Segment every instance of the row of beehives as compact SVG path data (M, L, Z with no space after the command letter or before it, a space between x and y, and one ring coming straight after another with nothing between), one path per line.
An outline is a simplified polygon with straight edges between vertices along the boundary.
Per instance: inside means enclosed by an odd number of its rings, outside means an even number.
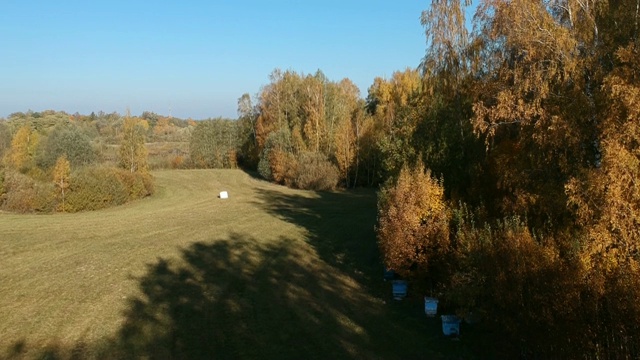
M392 286L392 295L395 300L402 300L407 296L408 286L408 282L405 280L395 280L395 273L390 270L385 270L384 280L391 280ZM443 333L447 336L458 336L460 333L460 319L454 315L441 315ZM430 317L434 317L437 315L438 303L438 299L425 296L424 299L424 310L426 315Z

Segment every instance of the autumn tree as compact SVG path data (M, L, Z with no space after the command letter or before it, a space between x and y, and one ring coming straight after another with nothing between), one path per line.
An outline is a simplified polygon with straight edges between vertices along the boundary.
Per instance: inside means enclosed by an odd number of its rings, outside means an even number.
M424 16L429 46L423 64L424 90L430 94L423 131L441 129L425 137L419 148L428 166L443 169L442 174L453 173L447 164L456 158L475 173L471 186L452 186L471 190L459 195L466 201L474 197L479 208L474 214L489 227L492 219L503 219L516 214L527 221L522 224L485 233L479 247L471 252L479 264L496 264L478 268L478 279L499 277L506 280L487 293L481 292L471 299L487 301L506 290L505 295L525 293L534 286L537 293L558 299L560 305L538 314L522 297L505 297L489 308L503 309L503 313L528 315L519 319L515 314L502 319L521 340L514 354L548 357L594 355L599 358L636 357L639 329L637 325L640 308L628 299L637 298L640 281L637 258L639 233L634 178L638 177L637 135L638 103L637 59L638 1L623 1L615 4L587 1L488 0L480 3L475 18L475 32L472 38L466 39L460 2L436 1ZM560 345L528 330L551 324L561 329L578 324L582 332L569 335L578 346ZM484 151L468 139L470 118L475 136L484 143ZM508 262L530 263L516 272ZM446 176L445 185L449 184L458 176ZM582 299L581 308L574 308L577 299ZM462 274L467 265L458 261ZM483 153L478 157L468 157L469 153ZM455 243L459 245L462 239L456 234ZM548 319L541 323L537 320L541 315Z
M387 185L382 189L378 203L378 222L377 229L379 246L384 260L385 266L404 276L413 276L422 277L428 275L430 270L436 273L438 263L443 261L450 247L449 230L450 212L444 197L444 190L441 181L433 177L430 171L425 169L423 164L419 163L414 167L403 166L396 181Z
M585 42L584 35L567 25L543 2L522 0L515 3L503 1L488 1L481 6L478 15L480 30L477 40L478 70L487 81L477 88L477 96L473 106L474 131L484 139L489 152L488 167L497 185L495 198L500 202L494 205L498 211L505 213L513 212L528 216L532 225L539 227L546 222L562 223L568 221L564 188L566 179L574 175L585 164L594 163L596 148L594 95L593 70L587 60L592 44Z
M358 149L360 140L362 136L362 130L364 118L363 105L359 98L359 90L349 79L344 79L334 86L331 85L327 87L335 94L336 98L329 101L331 108L328 112L331 116L328 134L333 137L329 154L334 154L340 175L344 180L347 186L353 185L357 182L357 178L359 167L359 153Z
M132 172L146 172L148 168L148 164L147 160L148 156L148 152L145 146L145 138L148 127L147 121L133 117L126 116L123 125L122 138L119 149L119 162L121 167Z
M57 160L53 170L53 179L56 186L59 189L59 193L61 197L61 211L65 213L65 192L69 187L70 176L71 170L70 163L67 159L65 155L61 155Z
M596 165L585 169L570 180L565 187L568 197L568 203L582 229L583 248L581 258L587 270L588 288L594 304L592 311L599 320L589 328L600 339L609 339L597 342L602 356L614 354L639 354L640 350L631 345L640 343L640 308L635 300L640 295L640 187L637 182L640 177L640 77L638 71L640 64L637 44L631 42L625 46L620 46L615 53L615 68L604 80L602 96L606 99L598 125L600 157Z
M355 161L357 155L356 140L356 130L352 121L343 121L337 126L334 137L334 141L336 146L335 155L338 168L340 172L340 176L345 179L347 186L351 183L350 178L350 173Z
M172 123L171 122L169 117L160 116L162 117L158 117L153 128L153 134L156 139L161 140L167 141L168 139L172 139L172 137L178 130L177 126Z
M424 110L421 105L425 99L421 92L421 82L419 72L414 69L394 72L390 79L376 78L368 91L367 104L367 110L374 120L373 135L375 139L375 150L379 156L379 181L391 176L396 176L404 164L408 162L415 162L417 155L415 148L412 144L412 138Z
M338 155L344 166L342 174L346 177L352 166L351 154L345 158L344 148L338 149L336 143L336 133L339 129L343 131L343 135L350 131L344 122L352 122L357 108L362 106L358 101L358 90L350 81L344 80L339 83L331 82L319 71L312 75L301 75L292 71L283 72L277 69L270 75L271 83L263 88L258 97L258 102L252 110L247 95L241 104L243 117L247 119L255 118L253 134L255 138L256 152L259 156L258 172L268 179L292 186L307 186L299 184L318 184L318 179L307 179L298 182L300 169L310 169L316 166L334 171ZM346 141L344 136L340 139L345 141L340 146L352 142L350 134ZM320 176L321 172L315 170L308 172Z
M11 142L11 146L5 157L5 164L9 167L16 169L24 173L35 166L35 159L36 151L40 138L38 134L28 125L22 125L14 136Z
M471 123L474 83L481 75L473 73L474 60L476 55L473 41L467 28L466 15L469 1L459 0L440 0L431 2L430 8L422 12L421 23L424 27L427 47L420 65L422 101L415 103L420 107L418 123L414 132L412 144L421 156L421 160L435 173L443 177L446 189L447 196L474 204L481 202L474 188L480 184L479 178L483 176L484 149L481 142L473 133L473 128Z
M306 76L303 82L302 87L304 96L302 106L304 117L303 133L308 149L317 153L321 153L321 146L324 145L326 137L325 109L324 88L325 86L324 77L321 73L314 76Z

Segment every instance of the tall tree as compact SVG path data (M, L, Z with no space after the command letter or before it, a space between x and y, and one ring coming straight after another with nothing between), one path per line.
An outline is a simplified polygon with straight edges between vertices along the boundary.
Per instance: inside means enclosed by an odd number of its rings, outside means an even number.
M477 65L478 75L482 75L483 82L479 83L474 109L473 123L476 133L482 136L489 151L488 167L497 184L495 198L500 200L492 205L501 212L527 215L532 225L540 228L545 223L559 223L568 221L564 188L567 178L593 159L594 125L591 121L593 109L589 104L588 92L583 90L584 79L588 76L580 65L582 60L581 47L572 29L561 23L544 1L520 0L516 1L492 0L484 3L479 10L480 30L477 41L482 46L478 59L483 65Z
M258 115L257 110L253 105L250 95L246 92L238 100L238 107L237 111L238 115L238 135L240 138L240 158L245 164L251 167L257 166L259 154L258 151L258 145L256 129L256 123Z
M304 102L302 106L305 116L304 129L303 129L308 149L317 153L321 153L321 146L324 144L326 131L325 116L325 99L324 90L325 84L322 77L316 76L307 76L304 80L303 90L304 92Z
M238 123L234 121L218 118L220 119L207 120L199 121L192 133L189 145L190 147L190 155L193 165L204 168L234 168L236 165L236 153L239 145L237 133L238 129Z
M53 179L56 186L59 189L62 203L61 206L61 211L65 213L65 193L69 186L71 168L70 167L70 163L67 159L65 155L61 155L57 160L53 170Z
M373 84L369 89L367 100L367 109L374 119L375 125L373 133L375 137L376 150L379 154L381 177L384 178L397 176L402 166L406 163L413 163L416 159L416 152L411 143L412 137L415 131L423 110L420 105L425 99L420 89L421 85L420 75L417 70L408 68L403 71L394 72L391 79L376 78Z
M26 172L35 166L35 158L37 146L38 146L40 137L29 125L23 125L16 133L11 142L11 147L5 157L5 164L9 167L16 169L22 172Z
M424 76L428 80L427 84L431 91L446 94L454 91L468 73L470 63L467 55L469 39L465 21L465 6L470 5L470 0L432 0L430 9L422 12L421 23L424 27L427 41L427 49L420 66Z
M334 155L340 172L341 178L345 179L345 184L349 186L357 181L358 157L358 143L361 136L360 130L362 126L363 114L361 110L362 106L359 100L359 89L348 79L344 79L337 84L328 84L327 87L334 96L330 99L331 103L331 120L327 130L328 136L332 137L328 153ZM352 171L355 178L352 182L351 175Z
M149 126L146 120L136 118L127 116L123 122L122 138L119 149L119 161L121 167L130 171L131 173L136 172L146 172L148 169L148 152L145 146L145 137Z

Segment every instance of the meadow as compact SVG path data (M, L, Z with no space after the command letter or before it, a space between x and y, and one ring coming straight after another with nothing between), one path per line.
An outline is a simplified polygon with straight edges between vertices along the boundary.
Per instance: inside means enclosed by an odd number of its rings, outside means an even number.
M0 213L0 358L96 359L127 358L319 358L405 359L410 358L472 358L466 342L444 339L438 319L426 319L422 306L422 294L413 293L401 302L391 300L391 285L382 280L382 268L375 239L376 195L372 189L329 192L301 191L267 183L239 170L154 170L158 192L151 197L107 210L71 214L27 215ZM219 191L229 191L229 199L218 199Z

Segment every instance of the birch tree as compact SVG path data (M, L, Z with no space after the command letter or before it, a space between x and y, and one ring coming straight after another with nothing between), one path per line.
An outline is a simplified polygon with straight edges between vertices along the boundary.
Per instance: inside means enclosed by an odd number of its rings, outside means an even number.
M65 155L61 155L57 160L53 170L53 179L55 184L59 191L61 202L61 211L65 213L65 192L69 187L70 175L71 171L70 164Z
M119 162L121 167L131 172L144 172L148 171L148 152L145 146L145 136L149 126L147 121L133 117L127 116L124 121L119 151Z

